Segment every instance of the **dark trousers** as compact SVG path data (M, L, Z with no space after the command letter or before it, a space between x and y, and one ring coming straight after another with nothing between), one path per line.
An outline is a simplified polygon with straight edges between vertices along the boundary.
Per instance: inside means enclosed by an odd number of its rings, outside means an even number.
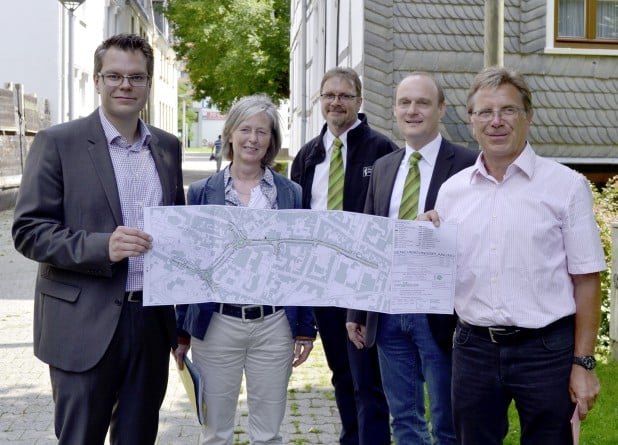
M381 381L376 347L357 350L348 339L345 326L346 318L346 309L333 307L315 307L314 312L327 362L333 374L332 378L337 406L339 410L342 426L340 438L340 445L390 445L390 437L389 412Z
M109 427L111 445L153 445L156 439L159 417L159 409L163 401L167 385L170 353L169 340L164 334L158 307L143 308L141 303L125 302L116 332L108 349L99 363L92 369L79 373L69 372L50 366L53 397L55 404L55 432L60 445L103 445Z
M508 431L507 409L514 400L520 419L522 445L572 445L570 421L575 405L570 401L569 386L574 344L574 326L572 316L553 324L538 335L527 335L506 340L502 343L493 343L491 339L474 328L458 323L454 337L452 397L455 429L460 445L501 445Z

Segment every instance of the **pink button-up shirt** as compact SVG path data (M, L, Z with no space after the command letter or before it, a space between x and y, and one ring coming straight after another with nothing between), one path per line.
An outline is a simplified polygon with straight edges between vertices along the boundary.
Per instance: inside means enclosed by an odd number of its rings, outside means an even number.
M520 155L508 168L501 183L489 175L480 156L475 165L459 172L441 186L435 208L443 222L458 223L457 272L455 298L455 309L461 319L471 324L483 326L500 325L539 328L565 316L575 313L574 290L570 275L598 272L606 267L598 229L592 210L592 196L588 182L582 175L553 161L537 156L529 144Z

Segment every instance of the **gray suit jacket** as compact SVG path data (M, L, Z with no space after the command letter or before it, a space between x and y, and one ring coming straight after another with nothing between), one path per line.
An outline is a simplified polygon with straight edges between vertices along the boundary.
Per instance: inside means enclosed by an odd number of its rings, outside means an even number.
M386 155L375 162L365 205L364 213L388 217L391 197L398 169L405 154L405 150L403 148L393 153ZM451 143L443 138L437 157L425 203L425 211L433 209L440 186L452 175L474 163L479 153ZM438 344L444 348L450 348L455 321L455 315L429 314L428 318L431 331ZM353 310L348 310L347 320L366 325L367 329L365 343L368 348L374 345L379 317L378 313Z
M122 308L128 270L128 259L112 265L109 260L108 243L112 232L123 223L118 189L107 143L97 110L87 117L46 129L38 133L29 151L16 206L12 232L16 249L39 264L35 293L34 322L34 353L42 361L66 371L81 372L92 368L105 353L115 331ZM180 146L177 137L149 126L152 135L151 150L161 183L164 205L184 204ZM176 336L173 307L160 307L161 325L174 348Z

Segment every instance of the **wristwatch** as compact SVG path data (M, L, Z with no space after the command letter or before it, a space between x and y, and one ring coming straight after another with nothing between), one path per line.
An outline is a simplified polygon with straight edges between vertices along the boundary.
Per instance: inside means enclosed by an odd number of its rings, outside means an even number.
M596 366L596 360L593 356L590 355L586 356L577 356L573 357L573 363L581 366L588 370L593 370Z

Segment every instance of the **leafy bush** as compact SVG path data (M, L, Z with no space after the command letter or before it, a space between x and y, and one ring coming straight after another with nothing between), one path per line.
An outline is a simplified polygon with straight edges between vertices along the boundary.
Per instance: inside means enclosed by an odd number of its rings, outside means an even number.
M276 159L274 166L272 166L272 170L273 170L287 177L288 175L288 170L290 162L287 160Z
M604 188L599 191L591 184L594 201L594 211L597 222L599 226L606 262L608 269L601 273L602 310L601 319L601 323L597 343L597 350L600 354L607 355L610 350L611 341L609 335L611 292L611 225L612 222L618 222L618 176L615 176L609 180Z

